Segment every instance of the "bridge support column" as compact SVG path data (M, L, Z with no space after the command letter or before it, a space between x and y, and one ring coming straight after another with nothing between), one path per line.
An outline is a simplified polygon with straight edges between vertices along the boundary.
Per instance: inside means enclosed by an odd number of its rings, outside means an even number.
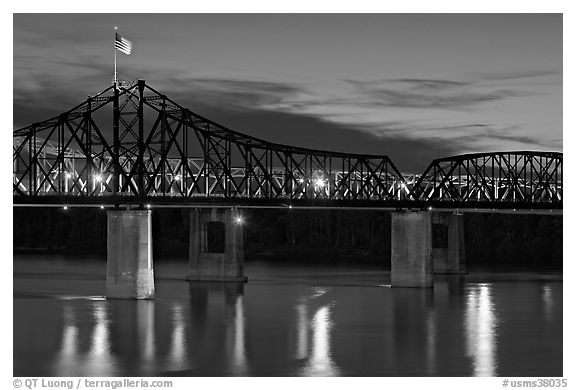
M426 211L418 212L396 212L392 213L391 224L391 283L392 287L433 287L432 242L431 220L430 213Z
M107 216L108 221L107 238L107 260L106 293L107 298L142 299L153 299L155 294L153 265L152 246L151 210L123 210L119 211L108 211Z
M463 215L445 212L432 212L433 239L433 249L432 253L434 273L445 274L466 274L465 263L464 222Z
M241 215L237 209L224 209L213 208L209 209L193 209L190 213L189 271L186 279L190 281L218 281L247 282L243 272L244 253L243 230L243 223Z

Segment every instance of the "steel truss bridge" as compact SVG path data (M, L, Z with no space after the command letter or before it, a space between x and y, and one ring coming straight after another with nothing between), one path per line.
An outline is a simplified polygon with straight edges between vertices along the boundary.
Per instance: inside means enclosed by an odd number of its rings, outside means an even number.
M314 150L268 142L227 128L184 108L151 87L144 80L110 87L57 117L13 131L13 199L15 205L147 205L170 206L229 205L251 207L324 207L433 208L548 210L562 210L562 153L522 151L460 155L433 160L423 174L402 174L389 157Z

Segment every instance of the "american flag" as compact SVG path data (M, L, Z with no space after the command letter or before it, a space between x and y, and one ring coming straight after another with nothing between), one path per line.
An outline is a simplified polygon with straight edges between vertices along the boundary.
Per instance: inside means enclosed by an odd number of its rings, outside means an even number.
M132 42L124 38L116 32L115 44L115 48L121 52L127 55L130 55L132 50Z

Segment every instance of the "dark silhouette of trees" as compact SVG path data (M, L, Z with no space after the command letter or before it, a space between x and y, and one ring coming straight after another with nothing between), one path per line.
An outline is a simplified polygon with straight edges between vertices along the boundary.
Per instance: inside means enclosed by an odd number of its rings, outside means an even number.
M342 264L380 264L386 267L390 262L390 213L384 211L281 209L255 209L244 211L245 221L245 248L247 260L256 259L271 261ZM562 216L489 214L471 214L465 214L465 230L467 266L525 265L539 267L562 267ZM14 207L13 237L15 251L27 250L80 253L106 253L106 211L98 208L83 209L71 208L26 208ZM153 210L154 260L170 257L186 257L188 253L189 221L189 210L168 208Z

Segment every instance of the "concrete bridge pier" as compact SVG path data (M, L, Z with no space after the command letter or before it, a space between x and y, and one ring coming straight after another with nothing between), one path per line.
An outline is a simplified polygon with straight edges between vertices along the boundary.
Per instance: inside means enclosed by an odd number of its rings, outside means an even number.
M442 212L432 211L433 248L432 253L434 273L441 274L466 274L465 259L464 224L463 215L459 215L451 212Z
M155 295L153 263L152 244L151 210L115 210L107 212L107 257L106 280L106 298L135 299L153 299Z
M236 209L209 208L205 209L198 208L190 211L189 272L185 280L194 281L213 281L248 282L243 270L244 254L243 229L243 219L241 213Z
M426 211L420 211L416 212L393 212L391 218L391 283L392 287L409 287L426 288L433 287L432 241L432 230L430 212Z

